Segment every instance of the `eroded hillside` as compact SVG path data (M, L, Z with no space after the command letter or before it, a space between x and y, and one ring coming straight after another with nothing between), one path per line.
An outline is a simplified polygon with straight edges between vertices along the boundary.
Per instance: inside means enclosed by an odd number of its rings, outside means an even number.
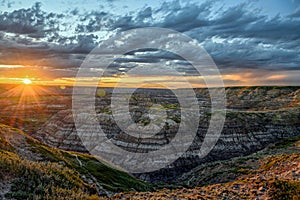
M151 190L151 186L127 174L100 162L95 158L89 155L72 152L68 152L49 147L32 138L19 130L5 125L0 124L0 198L3 199L91 199L97 199L98 196L109 196L116 192L125 191L140 191Z
M134 192L117 194L111 198L114 199L201 199L288 199L300 199L300 137L298 136L293 138L284 140L256 153L243 157L234 158L226 161L220 161L203 164L184 174L178 179L176 184L158 190L154 192Z
M295 199L299 198L299 153L300 117L299 113L300 91L299 87L237 87L226 89L227 103L226 119L222 133L216 145L206 158L198 158L198 152L208 127L211 114L209 93L204 89L196 89L200 112L200 121L196 137L192 145L184 155L165 169L150 173L134 175L151 183L156 183L154 187L127 174L100 162L92 156L88 155L77 134L72 114L70 93L60 94L57 102L53 96L43 96L37 115L26 114L26 110L31 110L38 105L33 102L24 105L23 111L19 113L15 112L17 100L10 102L3 98L5 108L0 119L7 123L16 119L21 120L25 115L27 120L25 127L19 122L17 126L25 130L31 127L31 135L39 140L34 139L20 130L4 125L0 125L0 184L1 198L24 199L50 198L55 199L96 199L100 196L111 196L116 199L122 198L139 199L183 198L206 199ZM180 106L176 98L171 92L163 90L139 90L130 99L130 110L134 122L142 126L146 126L150 122L148 110L154 103L159 103L167 114L167 121L163 128L152 138L137 139L121 131L114 120L110 106L111 89L96 98L96 112L99 123L110 140L116 145L128 151L135 152L147 152L154 151L169 143L177 132L179 125L183 120L180 111ZM97 124L86 124L86 133L93 133Z
M226 119L222 133L217 143L209 155L204 158L199 158L199 151L208 128L211 117L211 105L208 90L204 89L195 89L199 105L200 117L200 121L197 133L193 143L185 154L165 169L151 173L136 175L143 179L151 182L170 181L182 174L203 163L227 159L239 156L247 155L262 149L270 144L285 138L289 138L300 134L300 103L300 91L299 87L233 87L231 88L226 88L226 98L227 102ZM148 138L136 138L127 134L119 128L114 119L111 109L111 91L107 90L105 94L97 97L95 106L99 123L109 139L116 145L128 151L135 152L152 152L157 150L169 143L176 134L180 125L183 120L179 103L176 97L171 91L143 89L135 92L130 98L129 103L133 121L138 124L145 127L150 121L148 110L155 102L163 106L157 109L163 109L167 114L167 119L161 130L155 136ZM49 145L67 150L83 152L87 151L81 143L80 139L77 134L74 123L72 110L62 110L45 123L43 127L34 134L35 137ZM87 124L83 124L86 134L94 135L96 129L99 124L89 124L88 114L83 109L80 115ZM155 127L152 126L153 130L149 126L147 131L154 131ZM155 119L155 112L151 117ZM134 124L128 127L134 127Z

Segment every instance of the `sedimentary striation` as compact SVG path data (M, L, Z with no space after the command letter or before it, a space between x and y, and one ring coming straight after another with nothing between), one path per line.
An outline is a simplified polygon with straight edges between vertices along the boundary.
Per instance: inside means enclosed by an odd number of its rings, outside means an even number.
M179 158L166 168L151 173L135 174L141 178L150 182L165 181L170 181L179 175L202 163L226 159L249 154L259 150L281 139L295 136L300 134L300 87L235 87L226 89L226 120L220 137L211 152L203 158L199 157L199 153L203 140L206 135L212 114L209 94L207 89L194 89L198 100L200 118L196 135L189 149ZM181 123L186 123L178 100L172 91L165 90L156 90L145 89L136 91L133 95L127 95L132 123L121 130L112 113L111 104L111 91L107 90L96 97L95 108L97 123L90 123L91 119L90 113L83 109L74 116L71 110L62 110L57 113L38 131L33 136L51 146L67 150L86 152L88 151L82 143L74 124L74 117L81 118L80 128L84 131L85 136L89 136L93 142L97 141L97 129L101 128L112 143L129 152L145 153L156 151L170 143L178 131ZM149 133L153 132L157 133L148 137L138 136L139 133ZM124 118L127 113L118 113L120 119ZM86 106L86 98L81 100ZM166 116L160 119L163 112ZM175 145L183 145L179 143Z

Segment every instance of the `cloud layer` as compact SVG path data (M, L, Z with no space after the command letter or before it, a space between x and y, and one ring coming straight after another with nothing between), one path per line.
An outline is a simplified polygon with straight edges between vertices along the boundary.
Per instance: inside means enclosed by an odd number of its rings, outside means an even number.
M201 3L185 3L174 0L162 3L158 6L145 6L139 10L121 15L116 13L98 9L86 11L75 9L63 13L47 12L40 3L36 3L30 8L17 9L10 12L0 12L0 60L2 65L27 65L46 68L53 71L54 77L71 77L75 75L77 69L90 51L111 35L127 30L144 27L160 27L172 29L186 34L199 42L212 57L223 74L250 72L256 77L255 70L260 73L297 72L300 68L300 9L295 7L295 11L285 16L270 16L255 8L250 4L243 3L223 8L218 1L209 1ZM132 52L116 61L113 65L116 73L121 73L120 68L133 67L135 63L145 63L143 64L174 62L182 65L176 70L193 76L193 70L185 61L173 54L161 51L143 50Z

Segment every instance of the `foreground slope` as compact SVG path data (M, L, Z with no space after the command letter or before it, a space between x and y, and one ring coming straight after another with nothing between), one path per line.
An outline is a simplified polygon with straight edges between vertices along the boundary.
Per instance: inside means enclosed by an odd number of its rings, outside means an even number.
M100 162L92 156L73 152L69 152L51 148L30 137L19 130L5 125L0 124L0 199L7 199L82 199L97 198L97 196L105 196L110 195L115 192L135 190L136 191L151 190L149 185L138 180L127 174Z
M164 199L253 199L272 199L285 200L289 199L293 200L300 199L300 137L298 136L293 138L284 140L265 149L254 154L248 156L236 158L229 160L203 164L197 167L180 177L172 187L176 187L181 189L170 189L170 186L166 188L153 192L141 192L121 193L113 196L113 199Z

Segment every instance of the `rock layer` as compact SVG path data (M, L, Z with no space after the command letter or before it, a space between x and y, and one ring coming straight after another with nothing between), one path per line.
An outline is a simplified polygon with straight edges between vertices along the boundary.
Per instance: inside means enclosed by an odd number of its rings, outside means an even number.
M226 88L227 102L227 111L225 124L220 138L209 155L203 158L199 158L199 151L208 128L211 114L210 107L210 99L207 89L195 89L198 100L200 109L200 121L195 139L187 151L178 159L168 167L154 172L142 174L136 174L141 178L151 182L164 181L170 181L175 177L202 163L230 158L249 154L259 150L274 142L284 138L288 138L300 134L299 112L300 98L300 89L296 87L237 87L235 88ZM144 153L155 151L167 144L174 138L182 121L180 106L177 99L172 92L164 90L138 90L130 98L130 104L129 108L132 119L136 124L129 125L128 127L137 131L148 128L147 132L156 131L156 126L148 126L151 120L159 118L159 116L149 112L150 107L155 104L160 104L167 114L167 118L164 122L163 128L156 134L150 137L136 137L129 135L117 125L114 118L110 107L111 101L111 96L108 90L105 96L97 97L96 104L97 117L99 124L93 124L89 123L89 114L83 111L80 115L82 122L81 126L86 134L92 137L92 141L97 141L97 136L95 133L99 125L112 142L123 149L131 152ZM48 121L41 130L39 130L34 136L49 145L67 150L87 152L80 139L77 135L71 110L64 110L59 112Z

